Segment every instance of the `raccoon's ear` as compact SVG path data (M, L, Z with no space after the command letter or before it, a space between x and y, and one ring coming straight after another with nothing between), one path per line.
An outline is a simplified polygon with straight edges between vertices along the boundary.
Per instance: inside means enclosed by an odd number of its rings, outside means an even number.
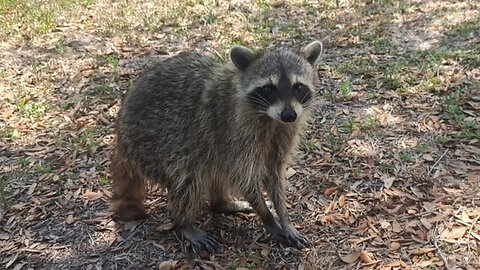
M241 71L245 71L252 62L254 61L255 55L253 51L243 46L237 45L233 47L232 48L230 54L231 59L236 68L240 70Z
M310 64L314 65L314 64L322 52L323 50L323 45L320 41L316 40L310 43L301 50L301 53Z

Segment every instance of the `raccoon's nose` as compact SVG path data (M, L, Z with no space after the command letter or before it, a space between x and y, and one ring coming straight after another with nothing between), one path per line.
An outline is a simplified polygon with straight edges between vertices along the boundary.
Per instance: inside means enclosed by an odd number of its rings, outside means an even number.
M280 117L281 115L281 120L285 122L292 122L296 120L297 116L296 112L292 109L291 108L287 108L282 111Z

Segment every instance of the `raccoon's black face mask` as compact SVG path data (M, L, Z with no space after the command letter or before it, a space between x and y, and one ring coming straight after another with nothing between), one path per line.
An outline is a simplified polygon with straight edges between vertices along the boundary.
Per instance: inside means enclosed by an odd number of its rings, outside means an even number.
M272 118L278 120L285 122L294 122L302 113L311 100L318 84L318 77L313 65L319 56L322 50L321 42L315 41L305 47L299 55L289 51L272 51L261 54L256 54L246 48L241 46L237 46L232 49L231 54L232 61L239 71L246 73L244 77L248 79L245 86L247 90L247 98L251 106L265 113Z

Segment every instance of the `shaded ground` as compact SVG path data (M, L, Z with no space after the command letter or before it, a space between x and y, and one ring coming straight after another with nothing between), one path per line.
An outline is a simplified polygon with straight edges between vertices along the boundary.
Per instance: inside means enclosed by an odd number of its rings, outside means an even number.
M0 187L0 269L186 269L193 264L206 269L480 269L480 88L480 4L476 1L254 1L250 2L188 1L178 4L173 1L92 1L88 0L28 1L0 1L0 160L1 164ZM292 220L314 242L311 249L298 251L270 242L255 214L212 218L204 212L200 224L222 242L222 252L211 257L194 258L170 229L165 200L161 192L152 190L147 201L152 216L144 222L116 223L106 211L111 193L108 171L114 121L122 94L128 89L130 81L150 63L188 49L197 49L212 54L222 62L230 45L240 43L257 48L269 46L300 46L314 38L324 41L325 54L319 64L323 87L317 111L302 143L298 162L290 171L289 201Z

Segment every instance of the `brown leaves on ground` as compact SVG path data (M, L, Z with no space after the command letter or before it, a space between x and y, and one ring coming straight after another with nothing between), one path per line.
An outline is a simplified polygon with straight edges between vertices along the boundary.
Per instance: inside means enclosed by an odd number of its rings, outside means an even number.
M479 4L474 1L183 1L61 1L47 0L40 4L27 1L5 1L0 4L0 263L2 269L274 269L479 269L480 231L480 91ZM232 44L240 43L255 47L305 44L313 38L324 41L325 53L319 64L322 89L313 120L302 140L297 164L287 170L289 209L294 225L312 240L312 247L298 251L270 241L256 215L212 216L202 212L198 225L218 239L222 250L216 255L192 254L188 245L174 233L163 192L152 187L146 202L151 216L145 221L116 222L107 210L111 193L108 171L115 119L123 95L136 75L150 63L191 48L201 49L225 61L225 51Z

